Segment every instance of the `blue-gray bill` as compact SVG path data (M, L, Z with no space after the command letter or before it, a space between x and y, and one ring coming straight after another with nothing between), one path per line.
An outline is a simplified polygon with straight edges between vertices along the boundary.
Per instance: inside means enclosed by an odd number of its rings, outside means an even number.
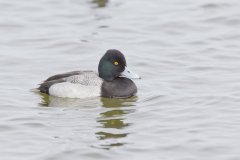
M125 70L122 72L120 77L125 77L131 79L141 79L141 77L136 74L132 71L126 67L125 66Z

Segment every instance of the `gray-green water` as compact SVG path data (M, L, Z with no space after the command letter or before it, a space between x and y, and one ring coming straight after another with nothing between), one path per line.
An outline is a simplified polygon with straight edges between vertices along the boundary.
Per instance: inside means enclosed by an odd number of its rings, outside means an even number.
M124 159L143 160L149 159L154 160L240 160L240 45L240 0L213 0L209 1L171 0L134 0L128 1L114 0L110 1L72 0L0 0L0 150L0 160L28 160L109 159L120 160ZM43 80L53 74L76 70L97 70L98 61L108 48L115 48L121 50L126 56L129 67L140 75L142 79L136 82L139 91L137 96L126 100L98 98L80 100L76 99L65 99L50 97L30 91Z

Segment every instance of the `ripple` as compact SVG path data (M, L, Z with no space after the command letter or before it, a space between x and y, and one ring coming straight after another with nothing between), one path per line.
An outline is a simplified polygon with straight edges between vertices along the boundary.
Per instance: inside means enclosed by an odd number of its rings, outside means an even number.
M203 159L232 160L240 158L239 151L240 111L239 106L240 98L239 27L240 21L239 2L235 0L226 1L222 0L212 2L200 1L175 0L171 1L128 1L88 0L84 1L72 0L59 1L55 0L42 1L18 0L0 2L0 69L0 98L1 102L0 111L0 159L87 159L125 159L129 157L140 160L145 159L164 159L168 160L187 159L201 160ZM108 48L116 48L125 53L129 67L141 75L142 79L134 82L138 85L138 96L127 99L110 99L106 98L74 99L52 97L35 91L30 92L30 88L35 88L42 79L54 73L76 70L97 70L98 61Z

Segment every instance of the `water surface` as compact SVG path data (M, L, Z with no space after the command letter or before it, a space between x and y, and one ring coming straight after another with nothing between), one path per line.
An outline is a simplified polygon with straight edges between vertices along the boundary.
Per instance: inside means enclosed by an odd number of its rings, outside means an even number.
M0 0L0 102L0 158L6 160L22 160L103 159L113 159L117 160L129 158L139 160L149 159L154 160L200 160L204 159L215 160L240 160L240 107L240 45L240 2L236 0L191 1L187 0L152 0L144 1L134 0L128 1L110 0L34 0L14 0L8 1ZM106 50L112 48L120 49L126 56L128 66L142 77L141 81L135 81L138 87L138 96L128 99L117 99L95 98L81 100L51 97L31 91L43 80L54 74L75 70L97 70L98 61Z

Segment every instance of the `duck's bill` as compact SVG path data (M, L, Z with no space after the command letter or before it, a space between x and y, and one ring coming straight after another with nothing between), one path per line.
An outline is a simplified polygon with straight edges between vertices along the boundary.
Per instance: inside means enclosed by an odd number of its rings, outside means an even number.
M131 79L140 79L142 78L130 70L126 67L125 66L125 70L120 74L120 77L125 77Z

